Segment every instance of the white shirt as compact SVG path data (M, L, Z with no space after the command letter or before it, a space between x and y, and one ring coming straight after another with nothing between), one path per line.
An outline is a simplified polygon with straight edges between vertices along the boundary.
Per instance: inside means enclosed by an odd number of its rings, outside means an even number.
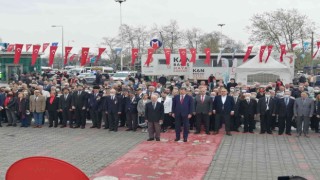
M172 98L168 97L167 96L163 104L164 108L164 113L167 114L171 112L172 110Z
M50 93L48 91L42 90L42 95L46 97L50 97Z
M224 104L226 100L227 96L221 96L222 103Z

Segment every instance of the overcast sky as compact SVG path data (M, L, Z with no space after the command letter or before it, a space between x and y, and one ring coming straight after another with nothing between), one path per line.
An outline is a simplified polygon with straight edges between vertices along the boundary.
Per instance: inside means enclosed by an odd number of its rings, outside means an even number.
M68 41L75 40L69 44L77 49L84 46L93 48L102 42L102 37L107 36L113 36L117 34L120 21L119 4L112 0L28 0L24 1L20 0L0 0L0 15L1 19L0 32L0 37L4 42L15 43L24 43L41 44L45 42L61 42L61 31L57 28L52 28L51 25L63 25L65 33L65 45L68 45ZM236 40L247 43L249 35L244 28L250 23L249 19L256 13L275 10L279 8L289 9L294 8L298 9L300 13L308 15L310 19L316 22L319 27L320 23L319 13L320 5L320 0L246 0L242 1L238 0L134 0L128 0L122 5L123 15L123 23L131 25L142 25L151 26L154 24L163 25L167 24L173 19L177 21L182 29L196 27L206 32L210 32L214 30L219 30L218 23L224 23L223 33Z

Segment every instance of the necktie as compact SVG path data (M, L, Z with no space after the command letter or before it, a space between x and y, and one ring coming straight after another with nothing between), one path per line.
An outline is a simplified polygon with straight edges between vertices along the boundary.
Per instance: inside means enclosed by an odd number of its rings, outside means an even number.
M64 96L65 100L67 99L67 95Z
M181 95L181 99L180 100L181 104L183 104L184 97L185 96Z
M155 110L156 106L156 103L153 103L153 107Z
M201 102L204 103L204 96L202 94L201 98Z
M114 100L114 96L112 96L111 99Z
M250 100L247 100L248 105L250 102Z
M79 90L78 92L78 96L80 96L81 92Z
M288 104L288 98L286 98L286 107Z

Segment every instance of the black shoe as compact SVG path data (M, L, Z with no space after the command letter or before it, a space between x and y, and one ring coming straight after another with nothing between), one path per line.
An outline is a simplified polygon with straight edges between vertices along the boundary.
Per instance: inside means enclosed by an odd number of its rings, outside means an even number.
M153 141L154 139L155 138L151 138L147 139L147 141Z
M81 129L85 129L85 126L81 126Z
M53 127L53 125L49 125L49 128Z
M278 133L278 135L283 135L283 133Z
M129 128L124 131L129 131L133 130Z
M243 133L248 133L248 131L243 131Z
M160 138L156 138L156 141L160 141Z
M119 130L116 129L112 131L116 132Z
M187 139L184 139L183 142L187 142Z
M96 128L96 126L92 126L89 128Z
M1 123L0 126L1 127L2 127Z
M289 133L287 133L285 134L291 136L293 134Z
M241 132L237 129L233 131L237 132Z
M193 134L200 134L200 132L196 132Z
M175 141L179 141L181 139L176 138Z
M7 127L12 126L12 124L8 124Z
M265 134L265 132L261 132L258 134Z
M274 134L271 132L267 132L267 134Z
M232 136L230 132L227 132L226 135L231 136Z
M108 129L110 128L104 127L104 129Z
M98 126L97 129L101 129L102 128Z
M210 132L206 132L207 135L210 135Z
M14 127L15 127L18 125L16 124L11 125Z
M136 129L134 129L131 131L136 132Z
M254 134L254 132L253 131L249 131L249 133Z
M80 128L80 126L76 126L73 128Z

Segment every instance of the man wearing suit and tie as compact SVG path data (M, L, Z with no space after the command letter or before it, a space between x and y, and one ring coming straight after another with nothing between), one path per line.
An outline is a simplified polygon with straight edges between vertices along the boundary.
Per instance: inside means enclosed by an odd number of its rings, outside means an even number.
M79 128L84 129L86 124L86 115L88 103L88 93L83 90L83 86L82 85L78 85L77 87L77 91L74 92L72 98L72 109L75 111L76 125L74 128Z
M189 126L190 126L189 120L192 116L194 106L192 97L186 94L186 88L184 87L183 86L180 90L180 95L176 95L173 99L172 111L172 115L175 119L175 125L176 137L175 141L179 141L180 139L181 125L183 122L183 129L184 127L183 134L183 141L186 142L187 142L189 130Z
M230 134L231 129L230 124L231 126L230 119L232 115L233 117L234 113L234 108L235 104L234 99L232 96L229 96L228 97L226 88L221 88L220 93L222 94L218 96L215 99L213 107L213 113L216 114L215 125L215 129L213 134L215 135L219 133L220 123L222 119L225 121L225 127L226 135L231 136L231 132Z
M266 96L259 99L257 107L257 114L260 115L260 123L261 129L260 134L263 134L267 132L268 134L272 134L271 128L272 118L274 115L275 117L276 109L276 100L272 98L269 91L266 91L265 95Z
M127 127L128 129L125 131L136 131L136 130L138 126L138 112L137 107L139 99L136 97L134 92L132 91L129 92L129 96L130 97L126 98L125 107L126 117L127 123L126 121Z
M122 111L122 95L117 95L115 89L111 89L110 92L110 96L107 96L106 99L105 103L106 109L106 114L108 115L109 127L109 131L113 131L116 132L118 131L119 119L119 115L121 115Z
M102 117L101 112L101 100L102 94L99 93L100 87L98 86L94 86L93 89L93 93L89 95L88 102L89 109L91 120L92 118L92 126L89 128L96 128L100 129L101 127L101 121Z
M148 124L148 128L149 138L147 141L152 141L155 139L157 140L155 141L160 141L160 124L162 124L164 119L164 107L162 103L158 102L158 94L153 94L151 98L151 102L147 103L145 109L145 120Z
M310 118L312 117L314 110L314 103L312 99L310 98L308 98L308 96L306 92L302 92L301 94L301 98L297 98L295 101L294 106L294 115L296 119L297 125L297 137L300 137L303 130L305 137L309 137L308 134L309 126L310 122ZM302 129L302 123L304 124Z
M291 123L293 116L294 112L293 112L295 100L291 98L290 97L291 93L290 91L286 91L284 94L283 98L279 99L278 102L276 112L277 116L278 114L279 124L279 130L278 134L281 135L283 134L285 129L286 129L285 133L288 135L291 135Z
M29 100L30 106L29 104L30 110L31 113L32 111L35 121L34 129L35 128L40 128L42 127L42 123L43 113L45 112L46 104L46 97L41 95L39 90L35 90L34 93L34 95L30 96L30 102Z
M254 115L256 114L257 108L257 102L256 100L251 98L251 93L244 93L245 99L240 101L239 106L239 112L240 116L244 119L244 129L243 133L248 133L246 132L253 133L254 125Z
M69 122L69 127L72 128L73 128L72 121L72 95L70 94L70 90L68 88L64 88L63 91L63 95L60 96L59 103L59 108L61 113L62 111L62 123L61 128L65 128L67 125L68 120Z
M195 134L199 134L201 130L201 122L204 122L205 127L205 131L209 136L209 125L210 125L209 121L209 117L212 113L212 101L211 97L206 95L206 90L205 88L201 88L200 90L200 94L195 97L194 106L194 110L195 110L194 114L196 117L196 130Z

